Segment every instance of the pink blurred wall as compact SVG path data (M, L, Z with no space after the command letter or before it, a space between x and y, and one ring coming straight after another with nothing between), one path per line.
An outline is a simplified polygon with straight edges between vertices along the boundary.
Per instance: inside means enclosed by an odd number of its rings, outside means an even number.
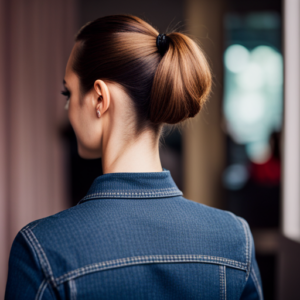
M17 0L0 0L0 267L0 299L4 297L7 274L9 252L13 240L18 231L29 222L55 213L69 207L69 202L67 173L67 159L66 146L60 136L60 129L67 120L67 114L64 109L65 99L60 94L66 63L73 44L73 40L76 29L76 0L29 0L25 1Z

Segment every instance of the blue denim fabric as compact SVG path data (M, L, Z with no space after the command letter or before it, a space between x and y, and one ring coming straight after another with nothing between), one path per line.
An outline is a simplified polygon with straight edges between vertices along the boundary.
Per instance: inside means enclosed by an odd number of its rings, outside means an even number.
M164 168L162 172L128 173L113 173L101 175L95 179L86 196L75 206L54 215L29 223L16 236L11 249L5 299L178 299L263 299L262 283L258 266L256 261L253 238L247 222L230 212L214 208L186 199L176 185L171 176L170 171Z

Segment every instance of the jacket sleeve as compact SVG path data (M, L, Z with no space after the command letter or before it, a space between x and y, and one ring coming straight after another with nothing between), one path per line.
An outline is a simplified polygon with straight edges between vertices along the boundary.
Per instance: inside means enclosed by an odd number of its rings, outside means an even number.
M255 253L255 249L253 236L251 232L248 224L246 220L240 217L239 217L244 224L249 242L249 255L250 259L249 264L248 277L246 277L246 282L240 299L243 300L262 300L264 299L263 294L262 283L259 268L256 260Z
M21 300L36 299L55 299L53 296L53 292L45 279L39 260L35 251L27 237L21 230L14 239L11 249L9 259L8 277L7 280L5 294L5 300L12 300L16 299Z

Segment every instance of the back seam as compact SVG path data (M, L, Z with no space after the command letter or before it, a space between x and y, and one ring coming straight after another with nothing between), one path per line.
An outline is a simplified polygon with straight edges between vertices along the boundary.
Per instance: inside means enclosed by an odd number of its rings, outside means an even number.
M36 295L35 300L41 300L45 290L48 284L48 283L47 279L44 279L40 285L39 289L38 290Z
M222 300L226 300L226 266L222 265L220 265L219 268L220 284L220 299Z

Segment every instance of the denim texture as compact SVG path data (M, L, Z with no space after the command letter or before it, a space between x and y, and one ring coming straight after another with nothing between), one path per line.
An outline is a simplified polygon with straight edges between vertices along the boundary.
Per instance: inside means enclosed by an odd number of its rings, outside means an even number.
M246 220L228 211L217 209L186 199L175 183L168 169L163 168L163 172L113 173L101 175L95 179L86 195L77 205L51 216L30 223L19 231L14 240L10 254L5 299L141 299L264 299L259 269L256 261L253 237Z

